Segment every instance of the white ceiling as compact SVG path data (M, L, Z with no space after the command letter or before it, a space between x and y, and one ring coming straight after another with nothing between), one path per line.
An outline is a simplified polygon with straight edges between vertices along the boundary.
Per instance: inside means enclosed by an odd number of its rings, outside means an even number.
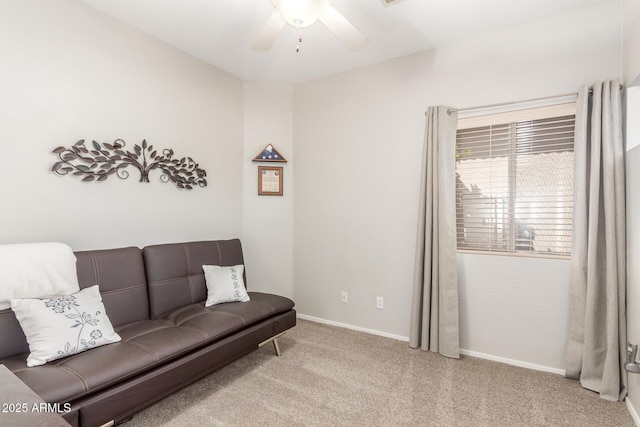
M562 13L606 0L403 0L385 8L380 0L331 0L331 4L369 39L369 43L355 54L346 49L328 29L319 22L304 30L300 53L296 54L297 34L294 28L286 26L268 53L253 52L249 48L256 34L260 31L274 11L271 0L80 0L91 7L122 21L242 79L296 83L310 80L444 45L471 36L520 24L524 22Z

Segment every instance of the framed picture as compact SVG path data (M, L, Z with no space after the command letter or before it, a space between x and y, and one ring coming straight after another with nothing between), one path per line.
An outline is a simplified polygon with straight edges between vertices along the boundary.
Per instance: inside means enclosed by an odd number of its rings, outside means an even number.
M258 195L268 195L283 196L283 167L259 166L258 169Z

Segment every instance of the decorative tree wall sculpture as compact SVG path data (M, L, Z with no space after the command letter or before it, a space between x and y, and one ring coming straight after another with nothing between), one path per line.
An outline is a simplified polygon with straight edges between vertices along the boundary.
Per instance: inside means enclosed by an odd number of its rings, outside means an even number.
M196 186L207 187L206 171L202 169L189 157L184 157L178 160L173 158L173 149L164 149L160 154L143 139L142 145L134 145L133 152L124 150L125 142L121 139L116 139L113 144L92 142L93 150L86 148L84 140L80 140L69 148L59 146L53 150L60 160L53 165L52 171L59 175L66 175L70 173L76 176L83 176L82 181L104 181L110 176L115 174L122 179L128 178L129 174L125 169L131 165L140 171L140 182L149 182L149 172L155 169L159 169L163 172L160 178L162 182L173 182L177 187L190 190Z

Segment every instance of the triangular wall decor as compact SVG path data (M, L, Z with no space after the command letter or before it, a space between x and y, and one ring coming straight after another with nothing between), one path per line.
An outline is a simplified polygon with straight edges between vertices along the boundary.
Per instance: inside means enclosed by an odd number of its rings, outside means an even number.
M272 144L268 144L253 160L255 162L276 162L287 163L287 161L275 148Z

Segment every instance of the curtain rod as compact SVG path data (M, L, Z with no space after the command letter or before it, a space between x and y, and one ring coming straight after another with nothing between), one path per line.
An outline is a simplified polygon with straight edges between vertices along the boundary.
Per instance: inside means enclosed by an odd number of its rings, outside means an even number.
M447 114L451 114L453 112L457 112L489 108L509 105L525 103L545 100L549 99L562 98L572 96L577 96L578 92L571 92L573 93L543 97L529 99L518 101L497 103L478 106L473 107L457 108L452 108L447 110ZM622 90L623 89L623 85L619 85L619 89ZM593 91L593 89L589 89L589 93Z
M449 115L453 112L458 112L465 111L482 109L509 105L525 103L545 100L550 99L560 98L572 96L577 96L577 92L566 94L535 98L518 101L512 102L506 102L490 104L472 107L458 108L453 108L446 110Z

